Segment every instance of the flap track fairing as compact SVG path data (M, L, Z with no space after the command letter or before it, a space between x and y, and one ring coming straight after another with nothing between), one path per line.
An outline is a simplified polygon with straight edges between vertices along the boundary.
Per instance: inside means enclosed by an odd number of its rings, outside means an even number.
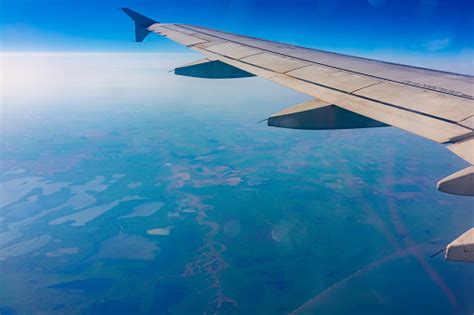
M438 190L443 192L457 195L470 196L474 196L474 166L470 166L460 171L455 173L443 179L438 182Z
M337 106L315 98L314 100L291 107L281 111L273 115L268 118L268 125L278 127L298 129L320 130L333 129L341 129L364 128L388 126L380 122L344 109Z
M174 70L175 74L177 75L200 78L213 79L228 79L239 78L252 77L256 75L250 73L217 60L202 59L192 63L179 67Z

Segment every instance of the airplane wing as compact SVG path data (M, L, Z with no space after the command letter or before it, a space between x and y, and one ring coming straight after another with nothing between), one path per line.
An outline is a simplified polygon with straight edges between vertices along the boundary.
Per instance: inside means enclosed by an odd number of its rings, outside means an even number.
M377 127L391 125L445 145L469 164L466 168L439 181L438 190L453 194L474 196L474 77L470 76L391 63L300 47L186 24L166 24L157 22L129 9L122 9L135 23L136 41L142 41L151 32L168 38L203 54L206 58L175 69L176 74L194 77L223 79L259 76L311 96L316 99L279 112L269 117L268 124L272 126L305 129L335 129Z

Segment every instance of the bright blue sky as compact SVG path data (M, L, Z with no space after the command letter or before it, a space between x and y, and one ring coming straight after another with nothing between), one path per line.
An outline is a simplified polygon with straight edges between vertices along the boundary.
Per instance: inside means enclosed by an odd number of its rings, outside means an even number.
M292 0L201 0L96 0L0 0L0 13L1 51L169 51L184 52L188 50L157 36L149 36L144 44L133 44L132 22L117 8L127 6L161 22L180 22L206 26L232 32L306 46L385 59L401 59L395 56L414 56L412 63L416 63L416 56L422 55L436 63L435 59L453 60L461 70L468 62L471 68L474 48L474 0L318 0L312 1Z

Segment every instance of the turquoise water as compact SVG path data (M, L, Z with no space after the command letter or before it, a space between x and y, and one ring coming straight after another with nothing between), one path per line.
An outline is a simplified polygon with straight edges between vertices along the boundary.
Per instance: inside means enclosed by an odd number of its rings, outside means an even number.
M473 314L474 266L444 261L443 256L429 257L474 224L472 199L437 192L435 182L466 164L441 146L393 128L316 132L278 129L255 123L270 114L308 98L259 79L224 81L196 80L174 76L166 71L196 57L184 55L13 55L2 57L6 73L12 72L9 82L2 81L2 105L0 243L0 314L257 314Z

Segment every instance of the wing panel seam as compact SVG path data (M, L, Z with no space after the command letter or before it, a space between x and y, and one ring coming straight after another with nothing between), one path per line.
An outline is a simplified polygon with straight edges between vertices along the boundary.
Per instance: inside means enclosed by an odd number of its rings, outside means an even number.
M373 86L378 85L383 83L383 81L378 81L380 82L376 82L363 87L357 89L350 92L350 94L353 94L362 90Z

